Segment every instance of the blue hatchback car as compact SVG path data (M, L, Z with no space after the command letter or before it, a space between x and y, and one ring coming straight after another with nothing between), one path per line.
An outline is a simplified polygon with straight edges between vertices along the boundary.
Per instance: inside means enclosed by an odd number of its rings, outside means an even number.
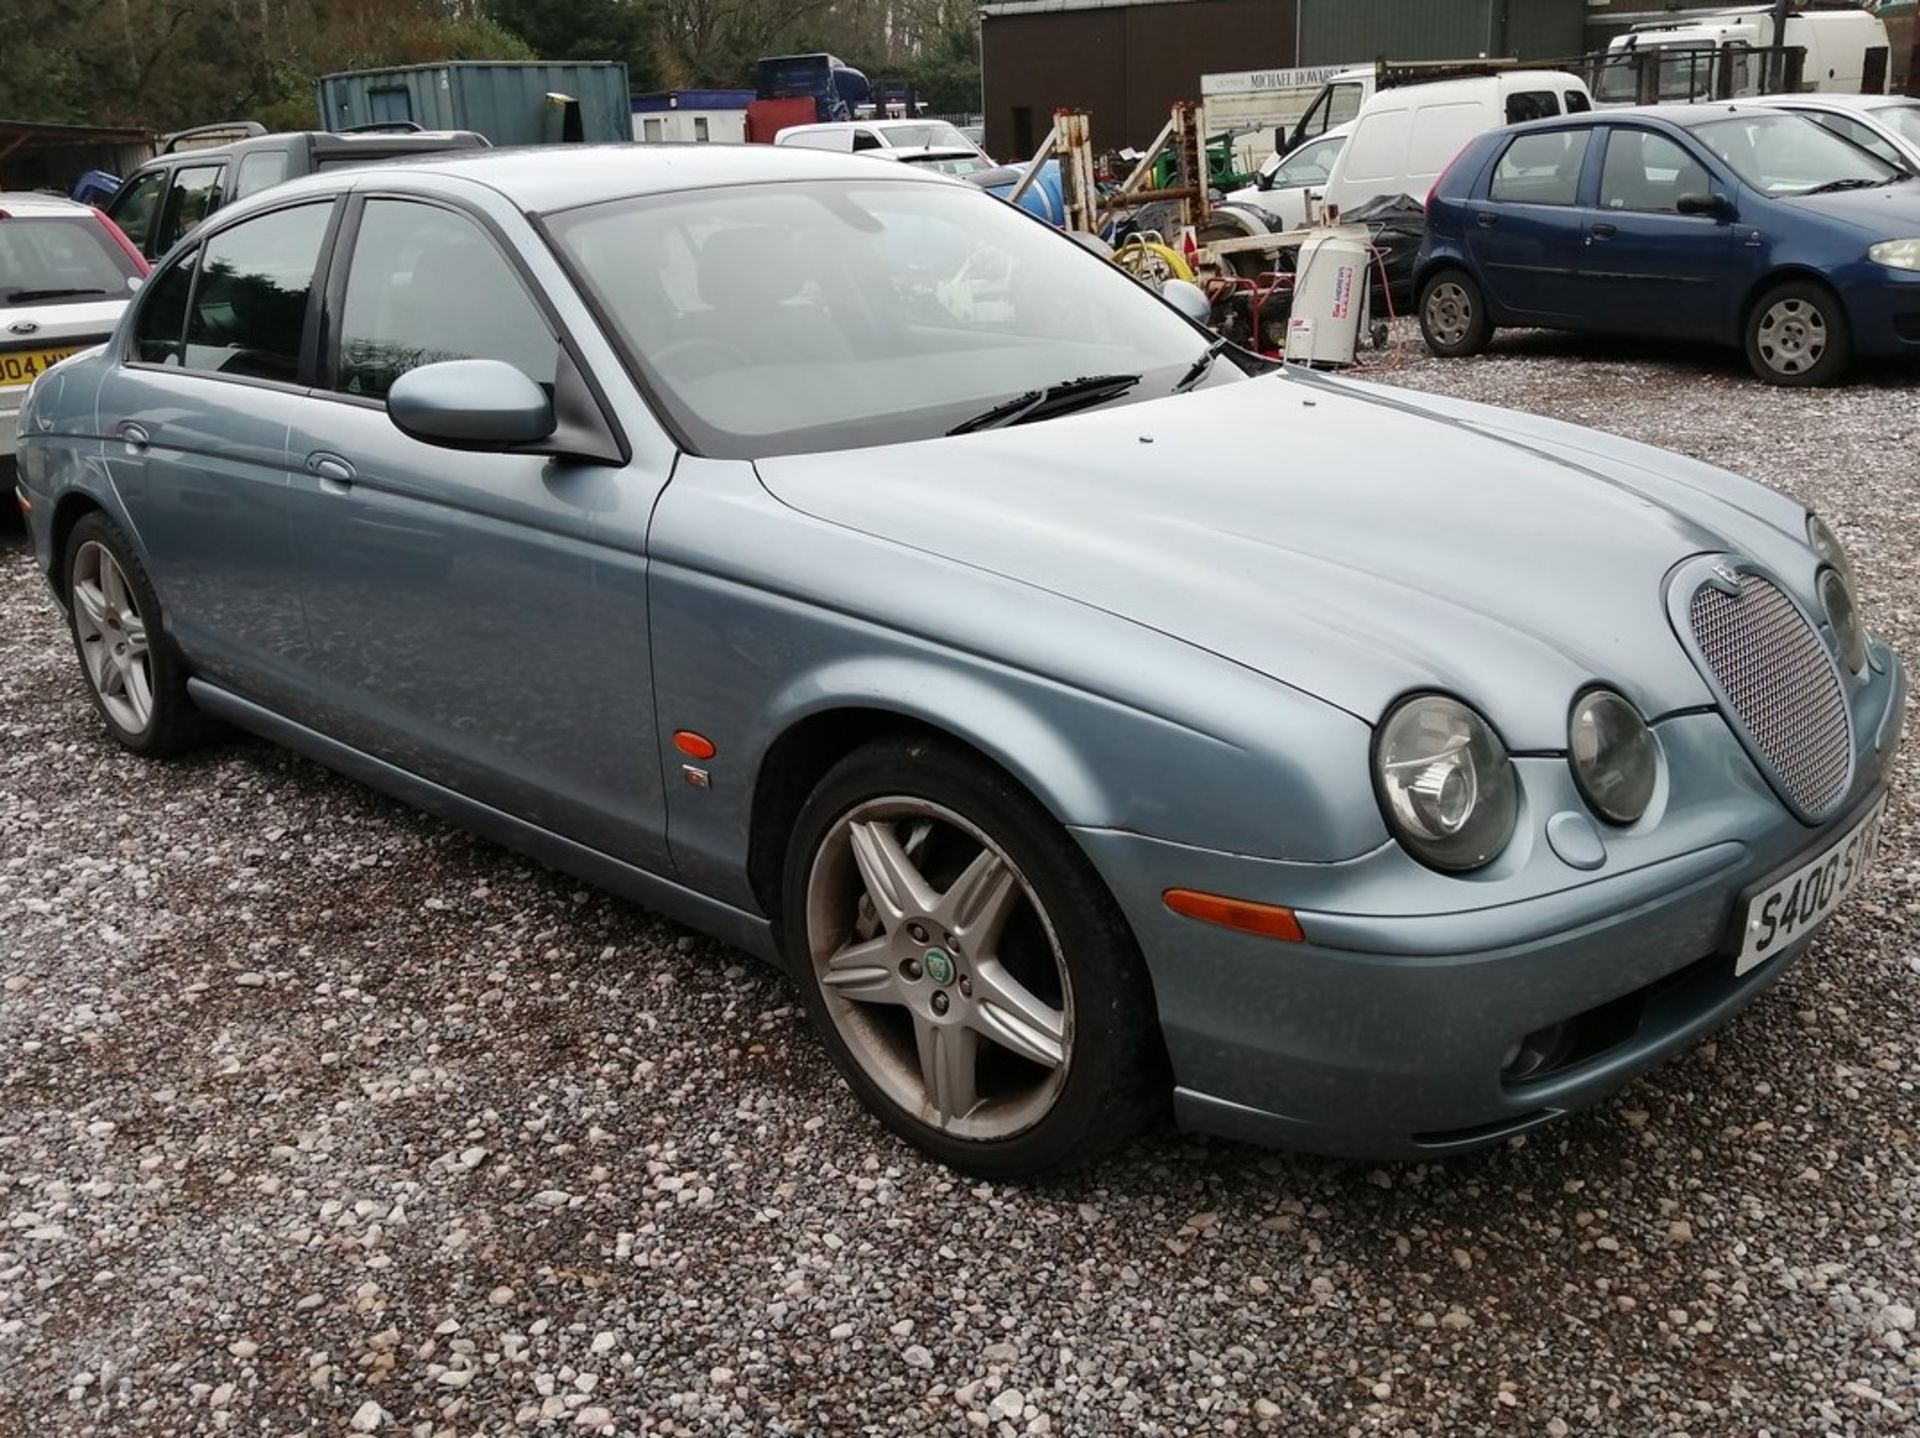
M1428 201L1427 237L1417 266L1420 322L1430 350L1445 357L1475 354L1501 325L1711 340L1742 345L1757 376L1781 385L1817 385L1838 379L1855 355L1920 354L1920 180L1801 115L1736 104L1631 108L1567 116L1487 133L1465 148L1437 183Z

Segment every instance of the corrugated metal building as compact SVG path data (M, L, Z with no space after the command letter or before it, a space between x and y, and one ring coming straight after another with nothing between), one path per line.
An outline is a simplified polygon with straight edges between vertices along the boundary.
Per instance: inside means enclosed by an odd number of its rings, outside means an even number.
M621 62L535 62L455 61L443 63L323 75L315 84L322 128L337 131L372 124L410 121L428 129L469 129L482 133L497 146L568 141L613 142L632 138L627 67Z
M989 0L981 6L983 88L988 150L1005 158L1029 154L1045 134L1055 108L1085 108L1094 118L1096 142L1103 147L1146 144L1163 125L1173 101L1198 98L1201 74L1366 62L1382 56L1404 60L1515 56L1523 59L1562 58L1584 50L1588 0Z

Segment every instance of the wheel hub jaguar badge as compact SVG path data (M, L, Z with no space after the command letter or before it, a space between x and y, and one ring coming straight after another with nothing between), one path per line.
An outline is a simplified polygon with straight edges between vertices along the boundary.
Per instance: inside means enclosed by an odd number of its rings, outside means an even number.
M934 984L944 986L952 982L955 975L955 967L951 958L945 951L939 948L929 948L923 958L923 968L926 975Z

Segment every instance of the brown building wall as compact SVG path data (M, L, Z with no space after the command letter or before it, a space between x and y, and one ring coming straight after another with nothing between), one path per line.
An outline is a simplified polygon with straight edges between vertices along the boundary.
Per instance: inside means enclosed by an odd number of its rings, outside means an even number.
M1199 98L1199 77L1204 73L1291 67L1294 62L1296 0L1193 0L1189 2L986 17L981 31L987 150L1003 159L1027 158L1045 136L1056 107L1090 112L1097 149L1146 145L1160 131L1175 100Z

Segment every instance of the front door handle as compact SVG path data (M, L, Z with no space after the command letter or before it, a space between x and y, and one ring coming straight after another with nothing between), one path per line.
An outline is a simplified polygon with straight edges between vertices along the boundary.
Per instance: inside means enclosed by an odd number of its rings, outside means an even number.
M1610 238L1617 234L1617 226L1611 223L1603 222L1592 225L1592 235L1600 238Z
M326 452L314 452L307 457L306 468L319 478L322 488L332 493L343 493L350 489L356 477L356 472L352 464L340 456Z
M140 450L147 448L151 441L150 432L141 424L131 421L123 421L118 427L119 436L131 449Z

